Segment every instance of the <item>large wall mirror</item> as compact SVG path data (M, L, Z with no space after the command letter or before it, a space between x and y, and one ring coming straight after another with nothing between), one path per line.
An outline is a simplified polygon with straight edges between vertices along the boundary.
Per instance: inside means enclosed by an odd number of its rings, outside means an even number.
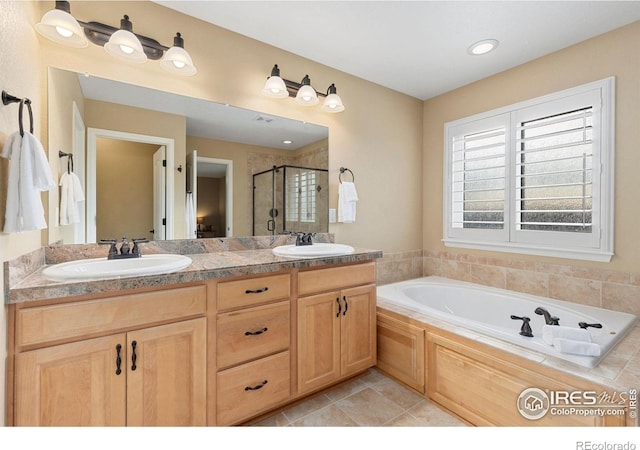
M73 169L84 189L85 201L78 203L80 222L57 227L61 208L60 196L51 196L49 204L50 243L85 243L125 236L152 240L276 234L284 232L328 232L328 129L322 126L133 85L49 67L48 86L49 156L57 158L60 151L73 154L73 168L67 155L60 158L59 173Z

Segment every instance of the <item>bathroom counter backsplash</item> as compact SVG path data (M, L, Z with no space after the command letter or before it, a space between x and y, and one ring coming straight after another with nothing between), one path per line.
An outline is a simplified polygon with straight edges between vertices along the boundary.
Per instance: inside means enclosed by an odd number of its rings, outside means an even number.
M325 265L373 260L382 257L382 251L358 248L350 255L317 258L299 259L274 256L270 248L295 243L295 236L286 236L267 237L229 238L165 241L157 241L143 244L142 254L176 253L189 256L193 263L187 268L169 274L89 280L53 281L42 276L42 270L49 265L75 260L105 257L108 247L95 244L79 244L46 247L4 263L5 277L5 298L8 304L47 299L52 299L177 284L219 278L266 273L294 268L321 267ZM333 242L333 234L324 234L314 237L314 242Z

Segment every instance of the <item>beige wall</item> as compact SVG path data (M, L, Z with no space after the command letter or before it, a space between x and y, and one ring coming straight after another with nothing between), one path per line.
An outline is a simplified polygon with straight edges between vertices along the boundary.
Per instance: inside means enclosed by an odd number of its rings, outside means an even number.
M180 14L150 2L86 2L74 1L71 12L82 21L99 20L112 25L118 24L122 14L127 13L133 20L136 32L155 38L165 44L170 43L175 31L181 31L188 49L199 71L195 77L179 77L162 71L157 62L151 61L141 65L120 63L108 56L102 48L93 45L81 50L66 48L41 39L43 64L140 85L314 123L329 127L329 149L330 207L336 207L339 167L344 166L354 171L360 198L357 223L331 225L337 241L389 251L412 250L422 248L421 209L422 101L379 86L259 42ZM316 108L297 107L291 99L273 100L259 95L265 80L276 62L285 78L300 79L308 72L319 91L335 83L347 108L345 112L334 115L323 113ZM176 186L184 186L184 171L176 179ZM48 2L41 2L41 14L53 6ZM185 204L183 192L180 203L176 193L176 206ZM175 161L176 165L186 165L183 156ZM378 182L383 176L385 183Z
M610 263L593 263L538 257L517 257L522 260L579 265L617 271L640 272L640 235L637 231L640 218L640 194L637 171L640 166L640 152L637 147L640 140L640 53L637 46L640 41L640 21L608 33L424 102L423 113L424 132L423 203L423 235L424 249L430 252L448 251L453 254L466 254L514 259L515 255L447 248L442 244L443 154L443 127L446 122L582 84L612 76L616 77L616 114L615 255Z
M45 79L39 69L40 48L32 26L40 16L40 12L32 2L15 2L1 1L0 6L0 21L2 28L0 35L0 83L0 89L4 89L16 96L30 98L33 102L34 121L35 125L34 134L39 137L42 133L41 116L45 108L46 95L44 89ZM0 232L0 260L5 261L40 247L42 233L37 231L8 235ZM0 313L0 386L0 426L5 423L5 408L6 340L6 323L7 309L4 305L4 295L2 295L3 303ZM17 130L18 104L5 106L0 104L0 145L3 145L9 135ZM6 200L7 161L0 157L0 214L3 219ZM4 286L4 271L0 270L0 285Z

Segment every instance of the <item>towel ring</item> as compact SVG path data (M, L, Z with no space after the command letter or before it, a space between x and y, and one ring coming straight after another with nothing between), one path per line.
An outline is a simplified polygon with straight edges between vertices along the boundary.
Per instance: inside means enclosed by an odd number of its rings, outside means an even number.
M30 124L29 130L33 135L34 127L33 118L33 114L31 106L31 102L28 98L20 99L19 116L19 125L20 135L24 137L23 114L23 107L26 103L28 110L29 114Z
M350 169L343 167L341 167L340 170L339 179L340 183L342 183L341 176L344 172L348 172L350 173L352 177L352 181L355 182L355 177L353 173Z

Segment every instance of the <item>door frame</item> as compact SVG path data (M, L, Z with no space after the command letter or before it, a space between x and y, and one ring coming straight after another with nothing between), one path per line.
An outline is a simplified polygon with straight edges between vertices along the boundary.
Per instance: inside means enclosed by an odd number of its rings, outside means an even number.
M174 239L174 172L169 169L174 167L175 141L170 138L138 134L90 127L87 131L87 192L86 199L87 217L86 221L87 227L87 243L96 243L96 196L97 192L96 181L97 139L102 138L160 145L166 146L166 158L167 162L166 171L166 209L165 213L166 221L166 240Z

